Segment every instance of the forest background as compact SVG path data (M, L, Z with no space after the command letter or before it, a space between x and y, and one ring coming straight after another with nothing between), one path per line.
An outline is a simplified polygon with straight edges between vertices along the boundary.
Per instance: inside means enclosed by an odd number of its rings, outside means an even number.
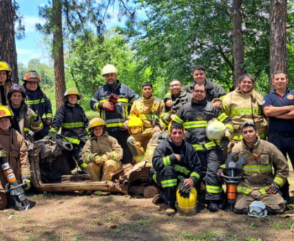
M90 112L89 101L96 90L106 82L100 74L102 67L109 63L114 64L118 69L120 74L118 79L129 86L137 93L141 93L140 84L148 80L154 84L155 96L162 98L168 90L168 84L171 79L179 79L185 84L189 84L192 80L192 74L193 66L200 65L205 66L208 78L220 84L228 91L233 90L236 85L236 78L244 73L248 73L256 77L255 89L264 94L270 92L270 79L273 72L278 69L287 71L290 79L290 87L293 87L294 69L293 54L294 56L293 34L294 16L293 1L265 0L220 0L206 1L172 0L168 1L154 0L103 0L99 1L89 0L82 1L62 0L54 0L45 5L39 6L39 15L44 21L36 25L36 31L40 31L44 35L42 43L51 58L46 64L39 59L31 59L25 64L18 61L16 67L13 62L17 59L17 54L13 55L13 51L7 51L0 55L0 59L8 62L12 65L14 82L19 82L26 71L32 69L36 70L41 76L41 87L52 101L54 113L62 103L62 99L65 88L77 87L83 96L80 102L86 112ZM11 9L12 23L15 31L9 41L18 38L25 38L25 30L21 22L22 16L17 1L7 0L1 0L0 5L1 12L0 19L4 18L3 9ZM120 23L118 27L106 25L114 18ZM3 44L1 49L5 48Z

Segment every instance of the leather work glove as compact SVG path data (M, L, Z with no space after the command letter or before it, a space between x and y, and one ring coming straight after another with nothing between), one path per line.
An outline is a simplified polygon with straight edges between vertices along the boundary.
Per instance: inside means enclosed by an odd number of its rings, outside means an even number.
M31 187L31 183L30 179L26 178L23 178L22 181L23 184L26 184L26 186L24 186L25 190L29 190Z
M7 152L4 150L0 150L0 157L6 157L7 156Z
M189 198L190 192L190 188L185 187L184 183L184 179L182 179L178 186L180 196L185 198Z
M268 189L265 191L269 194L276 194L278 191L280 187L276 184L274 183L272 183Z
M228 140L231 141L232 139L232 135L231 131L226 130L225 133L225 138L226 136Z
M95 156L94 162L98 165L101 165L105 163L108 159L106 154L101 155L103 156L96 155L98 156Z
M35 113L31 115L31 120L34 121L38 121L39 117L37 113Z

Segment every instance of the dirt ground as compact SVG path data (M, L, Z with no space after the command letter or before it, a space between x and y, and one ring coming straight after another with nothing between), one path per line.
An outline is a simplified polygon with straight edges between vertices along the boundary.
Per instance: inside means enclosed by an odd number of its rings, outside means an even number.
M109 241L113 240L148 241L175 240L179 241L192 240L236 241L240 240L259 241L294 240L294 221L292 217L294 210L289 210L287 215L271 216L262 219L252 218L245 215L234 215L227 210L211 213L201 205L198 205L198 214L190 216L176 215L172 217L165 216L163 207L153 205L151 199L137 198L121 195L109 195L105 196L100 194L85 195L79 194L42 193L36 194L30 192L28 196L34 205L30 210L21 212L10 209L0 211L0 240L11 241L29 241L66 240L70 241L89 240Z

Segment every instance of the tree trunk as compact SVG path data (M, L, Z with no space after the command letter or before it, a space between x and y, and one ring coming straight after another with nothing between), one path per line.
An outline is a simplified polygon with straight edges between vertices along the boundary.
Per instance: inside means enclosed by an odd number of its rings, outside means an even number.
M286 74L286 26L287 4L287 0L271 0L270 13L271 28L270 35L270 79L272 79L274 74L277 70L283 70Z
M56 93L56 109L58 109L62 104L63 106L63 97L65 90L65 83L64 62L63 41L62 20L62 4L60 0L53 0L53 21L54 25L53 32L53 48L54 70L55 77Z
M12 0L3 0L1 1L0 2L0 34L0 61L4 61L8 63L10 66L12 70L12 81L18 83L18 78L17 57L15 39L14 21L15 9L12 4Z
M238 85L237 81L238 77L244 74L244 66L243 68L244 60L244 48L243 41L242 22L242 18L240 10L242 4L242 0L234 0L233 3L231 13L232 13L233 31L233 50L234 70L234 74L233 72L234 78L234 87L236 88Z

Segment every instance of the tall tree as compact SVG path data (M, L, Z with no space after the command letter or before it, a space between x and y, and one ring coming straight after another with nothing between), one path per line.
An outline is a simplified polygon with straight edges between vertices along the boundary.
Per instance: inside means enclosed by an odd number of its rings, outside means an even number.
M286 52L287 54L286 47L286 28L287 6L287 0L271 0L270 11L271 26L270 37L270 79L272 79L273 75L277 70L281 70L286 72Z
M52 7L53 11L52 15L53 19L52 18L53 24L53 49L52 47L53 53L54 67L55 83L56 89L55 87L56 97L56 108L59 108L63 103L63 98L65 91L66 88L65 83L64 62L63 43L63 39L62 16L62 2L59 0L53 0L53 5Z
M12 78L14 82L18 82L17 57L16 47L15 40L15 35L14 22L16 14L16 10L17 6L14 0L14 3L12 3L12 0L3 0L1 1L0 2L0 34L0 60L3 61L7 62L10 66L12 70Z
M64 67L64 55L63 50L64 38L74 41L76 35L82 32L86 35L94 26L96 28L97 34L102 35L105 25L105 20L111 18L111 16L108 12L109 7L114 5L117 1L120 9L118 16L127 15L133 16L133 12L127 7L126 3L129 0L104 0L100 1L92 0L81 1L71 0L53 0L52 6L48 5L40 8L39 15L48 21L43 25L37 24L38 29L46 34L51 34L53 31L53 41L52 48L56 82L56 98L57 108L62 105L62 98L65 90Z

